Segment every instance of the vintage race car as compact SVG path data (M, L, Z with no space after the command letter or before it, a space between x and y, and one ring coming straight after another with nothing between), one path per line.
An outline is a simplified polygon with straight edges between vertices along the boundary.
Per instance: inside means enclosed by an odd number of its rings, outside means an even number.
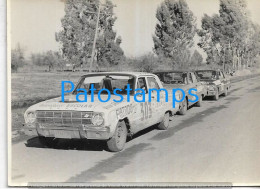
M161 71L153 73L155 74L159 77L162 82L164 87L170 89L175 88L179 88L184 90L185 94L185 99L181 102L181 106L179 112L182 115L186 114L187 109L192 105L195 104L200 107L202 104L202 99L204 98L206 91L205 87L201 83L194 72L185 70L177 70L175 71ZM196 89L197 91L195 92L198 97L198 101L196 102L190 102L189 99L193 101L195 100L195 97L187 92L191 89Z
M179 103L175 102L175 107L172 106L172 102L165 102L165 95L159 92L160 102L157 102L158 93L153 91L149 103L148 90L152 88L159 89L163 87L159 79L156 75L147 73L127 72L105 72L101 73L93 73L85 75L81 77L73 92L64 97L64 103L60 97L41 102L30 107L26 111L24 115L25 120L24 131L27 135L34 136L39 136L40 142L47 146L54 146L59 138L72 139L85 139L106 140L109 151L119 151L123 149L126 142L127 136L132 135L146 128L158 123L158 128L164 130L168 129L170 117L174 115L179 110ZM108 93L99 93L102 88L112 92L115 88L121 90L116 92L124 97L122 102L116 102L113 100L122 100L120 96L111 93L111 101L102 102L108 98ZM87 102L77 102L84 101L86 94L78 96L80 92L88 91L91 85L95 87L93 99L90 99L90 93L87 94ZM142 103L143 97L137 95L137 87L145 91L145 99ZM127 85L131 86L132 91L128 95L126 89ZM176 98L180 98L180 94L175 93Z
M210 96L214 98L214 100L218 100L220 95L228 96L228 91L229 91L231 87L231 83L229 77L228 77L220 70L197 70L196 73L202 83L206 86L207 90L206 96Z

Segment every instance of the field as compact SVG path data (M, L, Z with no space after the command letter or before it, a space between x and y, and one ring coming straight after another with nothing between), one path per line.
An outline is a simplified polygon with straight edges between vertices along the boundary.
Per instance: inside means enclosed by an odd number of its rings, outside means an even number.
M66 81L64 80L71 81L75 83L76 83L80 76L84 74L80 73L65 73L59 72L61 73L22 73L12 74L11 91L12 99L11 97L12 102L12 106L13 108L24 107L49 98L57 96L60 96L61 92L61 80Z

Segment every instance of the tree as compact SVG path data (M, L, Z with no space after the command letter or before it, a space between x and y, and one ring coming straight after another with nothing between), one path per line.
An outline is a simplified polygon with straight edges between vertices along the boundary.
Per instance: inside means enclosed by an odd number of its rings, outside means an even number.
M158 58L156 57L151 53L149 53L149 54L141 56L142 57L137 58L134 62L135 66L137 69L137 71L146 72L150 72L150 73L154 71L157 67L158 69Z
M47 51L45 55L44 53L43 64L44 65L48 66L48 71L50 72L54 67L55 66L60 64L60 56L58 52L48 51Z
M245 46L244 55L246 67L252 67L253 65L253 64L260 54L260 26L251 22L250 21L249 27L248 34L245 41Z
M46 51L48 52L40 53L33 53L31 56L31 61L34 65L41 66L47 66L49 72L55 67L53 66L57 66L61 67L63 62L64 62L60 54L61 53L50 51Z
M105 12L104 16L100 16L100 24L101 30L100 28L99 36L97 42L97 62L102 65L102 62L106 62L110 65L117 65L122 61L125 59L124 53L120 46L122 42L122 40L121 36L116 37L116 33L113 29L114 24L117 18L114 15L113 8L114 6L111 1L106 1L105 7L108 7L102 12Z
M107 62L110 64L117 64L118 62L113 57L117 55L123 58L124 54L123 51L120 47L120 43L116 43L116 33L113 29L114 24L117 18L114 15L113 9L113 5L110 1L106 1L104 6L99 5L100 3L99 1L91 0L81 1L83 0L67 0L65 6L65 15L61 21L63 30L56 34L56 40L61 43L63 56L73 64L86 64L91 55L96 25L97 18L98 6L102 6L101 7L101 13L99 21L98 36L95 52L98 64L102 65L102 62Z
M15 72L17 72L18 68L24 66L25 62L24 53L24 49L21 48L19 43L18 45L17 43L17 47L16 48L11 50L11 70Z
M244 54L245 46L245 42L248 30L248 12L245 0L220 0L220 5L219 14L216 14L211 17L205 14L202 20L202 29L198 31L198 35L202 38L198 44L208 55L207 60L206 60L208 64L212 63L222 65L225 70L225 65L232 65L233 68L241 66L242 55Z
M195 19L187 4L184 0L164 0L158 8L156 13L156 17L158 21L156 25L155 31L155 35L153 36L154 48L155 53L159 56L163 56L171 59L173 64L184 65L189 61L190 56L190 52L189 50L192 46L194 42L193 39L195 35L196 31Z
M216 28L215 27L213 20L219 16L215 14L212 18L209 16L205 14L204 15L201 22L202 22L202 26L201 24L202 29L200 30L198 30L198 34L201 38L200 39L200 43L199 41L198 46L204 50L206 52L207 56L206 60L207 64L211 64L216 62L220 62L218 61L219 55L219 50L217 47L216 41L218 41L218 33Z
M123 61L125 59L123 50L121 48L117 48L119 47L116 43L110 42L107 47L108 50L106 52L105 50L102 58L102 62L106 62L110 65L117 65L121 63L121 61Z
M190 64L196 66L200 66L202 64L203 60L203 58L201 54L196 50L195 50L192 55L191 58L191 60Z

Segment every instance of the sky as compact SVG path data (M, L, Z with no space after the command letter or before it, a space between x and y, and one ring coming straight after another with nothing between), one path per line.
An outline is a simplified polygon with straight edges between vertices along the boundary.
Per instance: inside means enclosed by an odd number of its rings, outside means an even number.
M8 0L10 4L9 14L11 23L7 23L10 27L11 49L15 48L19 44L25 51L26 57L29 57L31 53L37 53L52 50L59 50L60 46L55 40L55 32L61 31L61 19L64 15L64 1L60 0ZM114 10L117 17L117 20L113 30L117 31L117 35L122 37L122 42L121 46L128 57L135 57L143 55L152 51L153 45L152 36L154 32L156 22L155 13L162 0L111 0L116 6ZM211 15L218 12L219 6L219 0L186 0L189 7L197 19L197 26L200 27L200 21L204 14ZM248 8L251 13L251 17L254 22L260 24L260 0L248 0ZM194 41L198 41L197 37ZM199 51L203 54L202 50Z

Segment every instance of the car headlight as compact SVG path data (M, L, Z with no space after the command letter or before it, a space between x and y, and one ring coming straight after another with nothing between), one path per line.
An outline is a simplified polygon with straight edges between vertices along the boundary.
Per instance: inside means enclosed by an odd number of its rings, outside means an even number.
M27 123L31 123L35 122L36 118L36 116L35 112L28 112L25 117L26 124Z
M92 118L92 124L96 126L101 126L104 122L104 118L102 114L100 113L96 114L94 114Z

